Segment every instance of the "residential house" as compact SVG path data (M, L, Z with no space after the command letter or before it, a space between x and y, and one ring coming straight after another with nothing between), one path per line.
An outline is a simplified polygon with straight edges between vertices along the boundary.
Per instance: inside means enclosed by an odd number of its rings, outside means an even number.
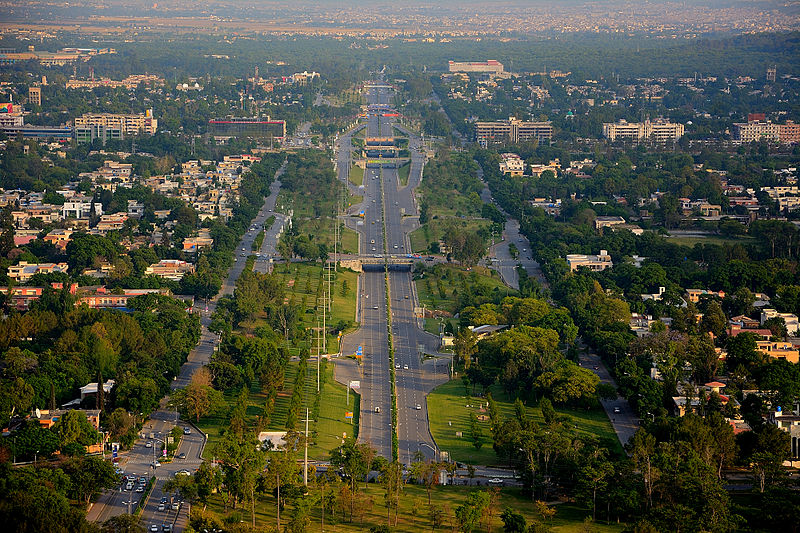
M792 343L780 341L761 340L756 342L757 350L763 354L767 355L771 358L778 359L784 359L792 363L798 363L800 360L800 351L795 348Z
M601 250L599 255L567 254L566 259L571 271L575 271L580 267L586 267L593 271L601 271L614 266L610 256L606 250Z
M163 259L158 263L148 266L145 272L146 275L153 275L174 281L180 281L185 274L194 272L194 265L190 263L180 260Z
M725 291L712 291L705 289L687 289L686 293L688 300L692 303L698 303L702 297L716 297L724 300L725 295Z
M775 309L765 308L761 310L761 326L768 320L772 318L782 318L786 326L789 335L796 335L800 326L800 321L796 315L791 313L778 313Z
M40 273L44 274L58 272L66 273L69 267L66 263L49 263L33 264L26 261L22 261L18 264L7 267L9 277L20 283L26 283L36 274Z

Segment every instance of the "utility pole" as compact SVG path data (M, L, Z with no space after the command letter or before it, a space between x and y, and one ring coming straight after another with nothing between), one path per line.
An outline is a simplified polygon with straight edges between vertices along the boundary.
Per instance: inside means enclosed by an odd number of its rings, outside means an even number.
M309 409L307 408L305 423L305 436L304 457L304 461L303 480L304 486L307 490L308 482L308 438L309 432L308 428L309 418Z

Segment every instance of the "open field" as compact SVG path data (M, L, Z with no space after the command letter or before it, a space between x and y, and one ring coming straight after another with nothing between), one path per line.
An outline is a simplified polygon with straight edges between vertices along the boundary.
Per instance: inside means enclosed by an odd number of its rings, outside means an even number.
M329 511L325 517L325 532L364 532L375 526L387 524L384 488L378 484L370 483L365 489L362 483L359 492L364 496L352 523L348 522L348 515L344 509L338 509L332 517ZM396 533L416 533L435 530L431 522L427 494L423 486L408 484L403 487L399 502L397 525L389 529ZM570 503L555 504L556 514L548 523L554 533L574 533L590 531L594 533L613 533L623 531L625 524L598 522L587 524L586 520L591 517L591 511ZM516 488L499 489L496 511L489 521L476 527L473 532L502 531L503 523L499 516L503 509L510 508L524 516L529 524L535 520L542 521L534 504ZM467 486L435 486L432 492L433 505L442 511L442 523L439 529L443 531L458 531L458 526L454 513L471 491ZM256 526L268 529L276 525L276 502L273 496L261 496L255 505ZM225 512L221 494L211 495L205 514L220 520L226 516L250 523L250 512L246 509ZM312 505L310 513L311 522L308 531L321 531L321 514L317 505ZM281 514L282 525L288 521L292 511L292 504L288 504ZM311 486L310 497L316 497L317 490Z
M411 162L405 164L398 169L398 175L401 186L405 187L408 185Z
M350 169L349 174L349 181L355 185L359 186L363 184L364 173L364 169L354 164Z
M470 413L489 414L485 411L486 399L467 396L463 383L460 377L438 387L428 396L427 403L432 435L440 449L449 452L452 460L468 463L484 465L496 465L502 463L492 448L492 438L488 420L480 423L483 434L482 446L479 450L473 446L470 430ZM593 410L557 409L558 413L570 417L570 423L575 425L577 434L596 436L615 453L622 453L622 449L605 412L598 404ZM513 400L508 396L499 384L495 384L490 389L503 418L514 417ZM526 410L528 416L539 423L544 423L540 408L528 406ZM455 436L457 431L462 432L462 437Z
M446 231L451 225L469 232L476 232L484 228L488 229L491 225L490 221L486 219L472 219L452 217L439 217L430 220L425 224L409 234L412 250L415 253L427 253L431 242L438 242L442 240Z
M423 276L415 280L420 305L424 305L429 309L437 309L446 311L450 313L455 313L457 309L458 293L478 285L488 286L489 291L501 291L503 295L511 295L516 294L504 284L497 272L483 267L474 267L468 271L463 267L443 264L426 271Z

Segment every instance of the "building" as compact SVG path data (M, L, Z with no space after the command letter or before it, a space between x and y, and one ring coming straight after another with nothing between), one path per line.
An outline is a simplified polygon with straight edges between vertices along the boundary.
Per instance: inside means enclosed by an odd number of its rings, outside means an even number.
M246 118L231 117L224 119L213 119L208 121L209 133L215 137L247 137L279 140L283 140L286 135L286 122L283 120L272 120L268 117L264 119L256 117Z
M494 60L489 60L482 62L464 62L448 61L448 68L449 72L481 73L500 74L504 72L504 65L498 61Z
M33 86L28 88L28 104L34 105L41 106L42 102L41 87Z
M71 218L69 217L80 219L89 217L93 207L95 215L99 216L103 214L102 204L99 202L95 203L90 199L82 199L78 198L71 201L66 201L62 207L62 217L65 218Z
M525 169L525 164L519 155L512 153L503 153L501 156L501 161L499 164L499 168L502 173L513 176L523 176Z
M792 121L788 121L784 124L778 124L767 121L762 118L761 120L749 120L745 123L734 123L732 130L732 137L734 141L745 143L764 140L771 142L786 144L792 144L800 142L800 124L797 124Z
M686 294L688 300L692 303L698 303L702 297L714 297L722 299L726 298L725 297L725 291L719 291L717 292L705 289L687 289Z
M87 61L93 56L105 54L113 54L117 52L112 48L93 49L63 48L57 52L36 51L34 46L31 45L26 52L18 52L13 49L5 48L0 48L0 65L8 65L25 61L36 61L45 66L62 66L79 61Z
M782 318L786 326L789 335L796 335L800 326L800 320L795 314L789 313L780 313L775 310L776 309L766 308L761 311L760 321L762 326L767 321L772 318Z
M162 85L165 83L164 79L155 75L147 74L138 74L129 76L120 81L103 78L83 80L74 78L66 81L66 89L92 89L101 87L116 88L126 88L130 90L135 89L142 84L153 85Z
M601 271L613 267L613 263L606 250L601 250L599 255L569 254L566 256L566 260L570 268L570 271L574 271L581 267L585 267L592 271Z
M152 135L156 133L158 126L158 121L153 116L152 108L141 114L134 114L88 113L74 119L75 138L78 143L87 143L99 139L103 142L112 139L122 139L127 136L146 135Z
M163 259L158 263L148 266L145 272L146 275L153 275L173 281L180 281L185 274L194 272L194 265L181 260L175 260Z
M800 458L800 416L791 412L784 413L781 406L777 406L775 411L771 412L768 418L769 422L790 435L791 439L790 443L791 451L791 457L794 459Z
M29 308L31 303L39 299L47 288L43 287L32 287L17 286L13 287L0 287L0 292L5 294L10 303L10 307L19 311L24 311ZM64 284L55 282L50 284L53 290L63 290ZM74 295L77 290L77 284L71 284L69 287L69 292Z
M756 341L757 348L756 349L763 354L775 359L784 359L792 363L797 364L800 359L800 353L790 342L763 340Z
M303 71L303 72L294 73L291 77L291 82L295 84L304 85L307 83L319 78L320 74L316 72Z
M511 116L508 120L495 121L491 122L476 122L476 140L480 145L485 147L491 144L497 144L527 142L535 140L539 142L548 141L552 140L553 130L551 122L531 122L519 120Z
M20 283L27 283L36 274L44 274L61 272L66 273L68 269L67 263L50 263L32 264L22 260L19 264L8 267L8 273L9 277Z
M648 140L656 142L661 142L674 141L680 139L684 133L684 126L681 124L675 124L663 119L658 119L655 121L648 120L642 123L630 123L624 120L614 123L603 123L603 136L613 142L617 140L630 141Z

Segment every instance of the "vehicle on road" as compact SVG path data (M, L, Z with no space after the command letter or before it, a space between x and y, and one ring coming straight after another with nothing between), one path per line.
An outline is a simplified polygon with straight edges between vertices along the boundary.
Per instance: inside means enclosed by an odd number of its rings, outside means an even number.
M416 404L415 409L417 410L421 410L421 406L420 404Z
M175 476L182 475L189 475L192 473L189 471L184 469L175 473Z
M158 526L156 524L152 524L150 527L149 531L157 533L159 530Z
M149 449L150 447L151 449L153 445L152 441L148 441L147 443L146 441L145 447Z
M374 308L372 309L377 310L378 308L378 306L376 305L372 307Z
M180 503L182 502L175 500L177 501L173 501L171 505L172 510L178 510L180 507Z
M616 406L613 409L613 413L618 414L622 411L621 410L620 407Z
M380 407L378 406L376 406L374 410L375 413L380 413L381 411Z
M170 524L163 524L162 527L162 532L172 532L172 525Z
M410 367L406 364L404 364L403 367L404 370L408 370L409 368Z
M402 366L398 363L396 363L395 366L396 369L400 369L401 367Z
M404 299L409 299L409 296L408 295L404 295Z
M133 483L129 481L126 485L125 490L129 491L133 490Z
M160 503L158 507L158 511L161 512L165 511L166 507L164 503Z
M180 459L184 459L186 458L186 454L183 452L182 452L176 456Z
M191 433L191 429L188 427L184 427L183 430L183 434L185 435L189 435Z
M140 485L136 488L135 492L140 493L144 492L144 485Z
M493 479L489 479L488 482L490 484L503 484L503 480L500 478L491 478Z
M166 496L162 496L160 500L160 503L163 504L167 504L168 502L168 498Z

